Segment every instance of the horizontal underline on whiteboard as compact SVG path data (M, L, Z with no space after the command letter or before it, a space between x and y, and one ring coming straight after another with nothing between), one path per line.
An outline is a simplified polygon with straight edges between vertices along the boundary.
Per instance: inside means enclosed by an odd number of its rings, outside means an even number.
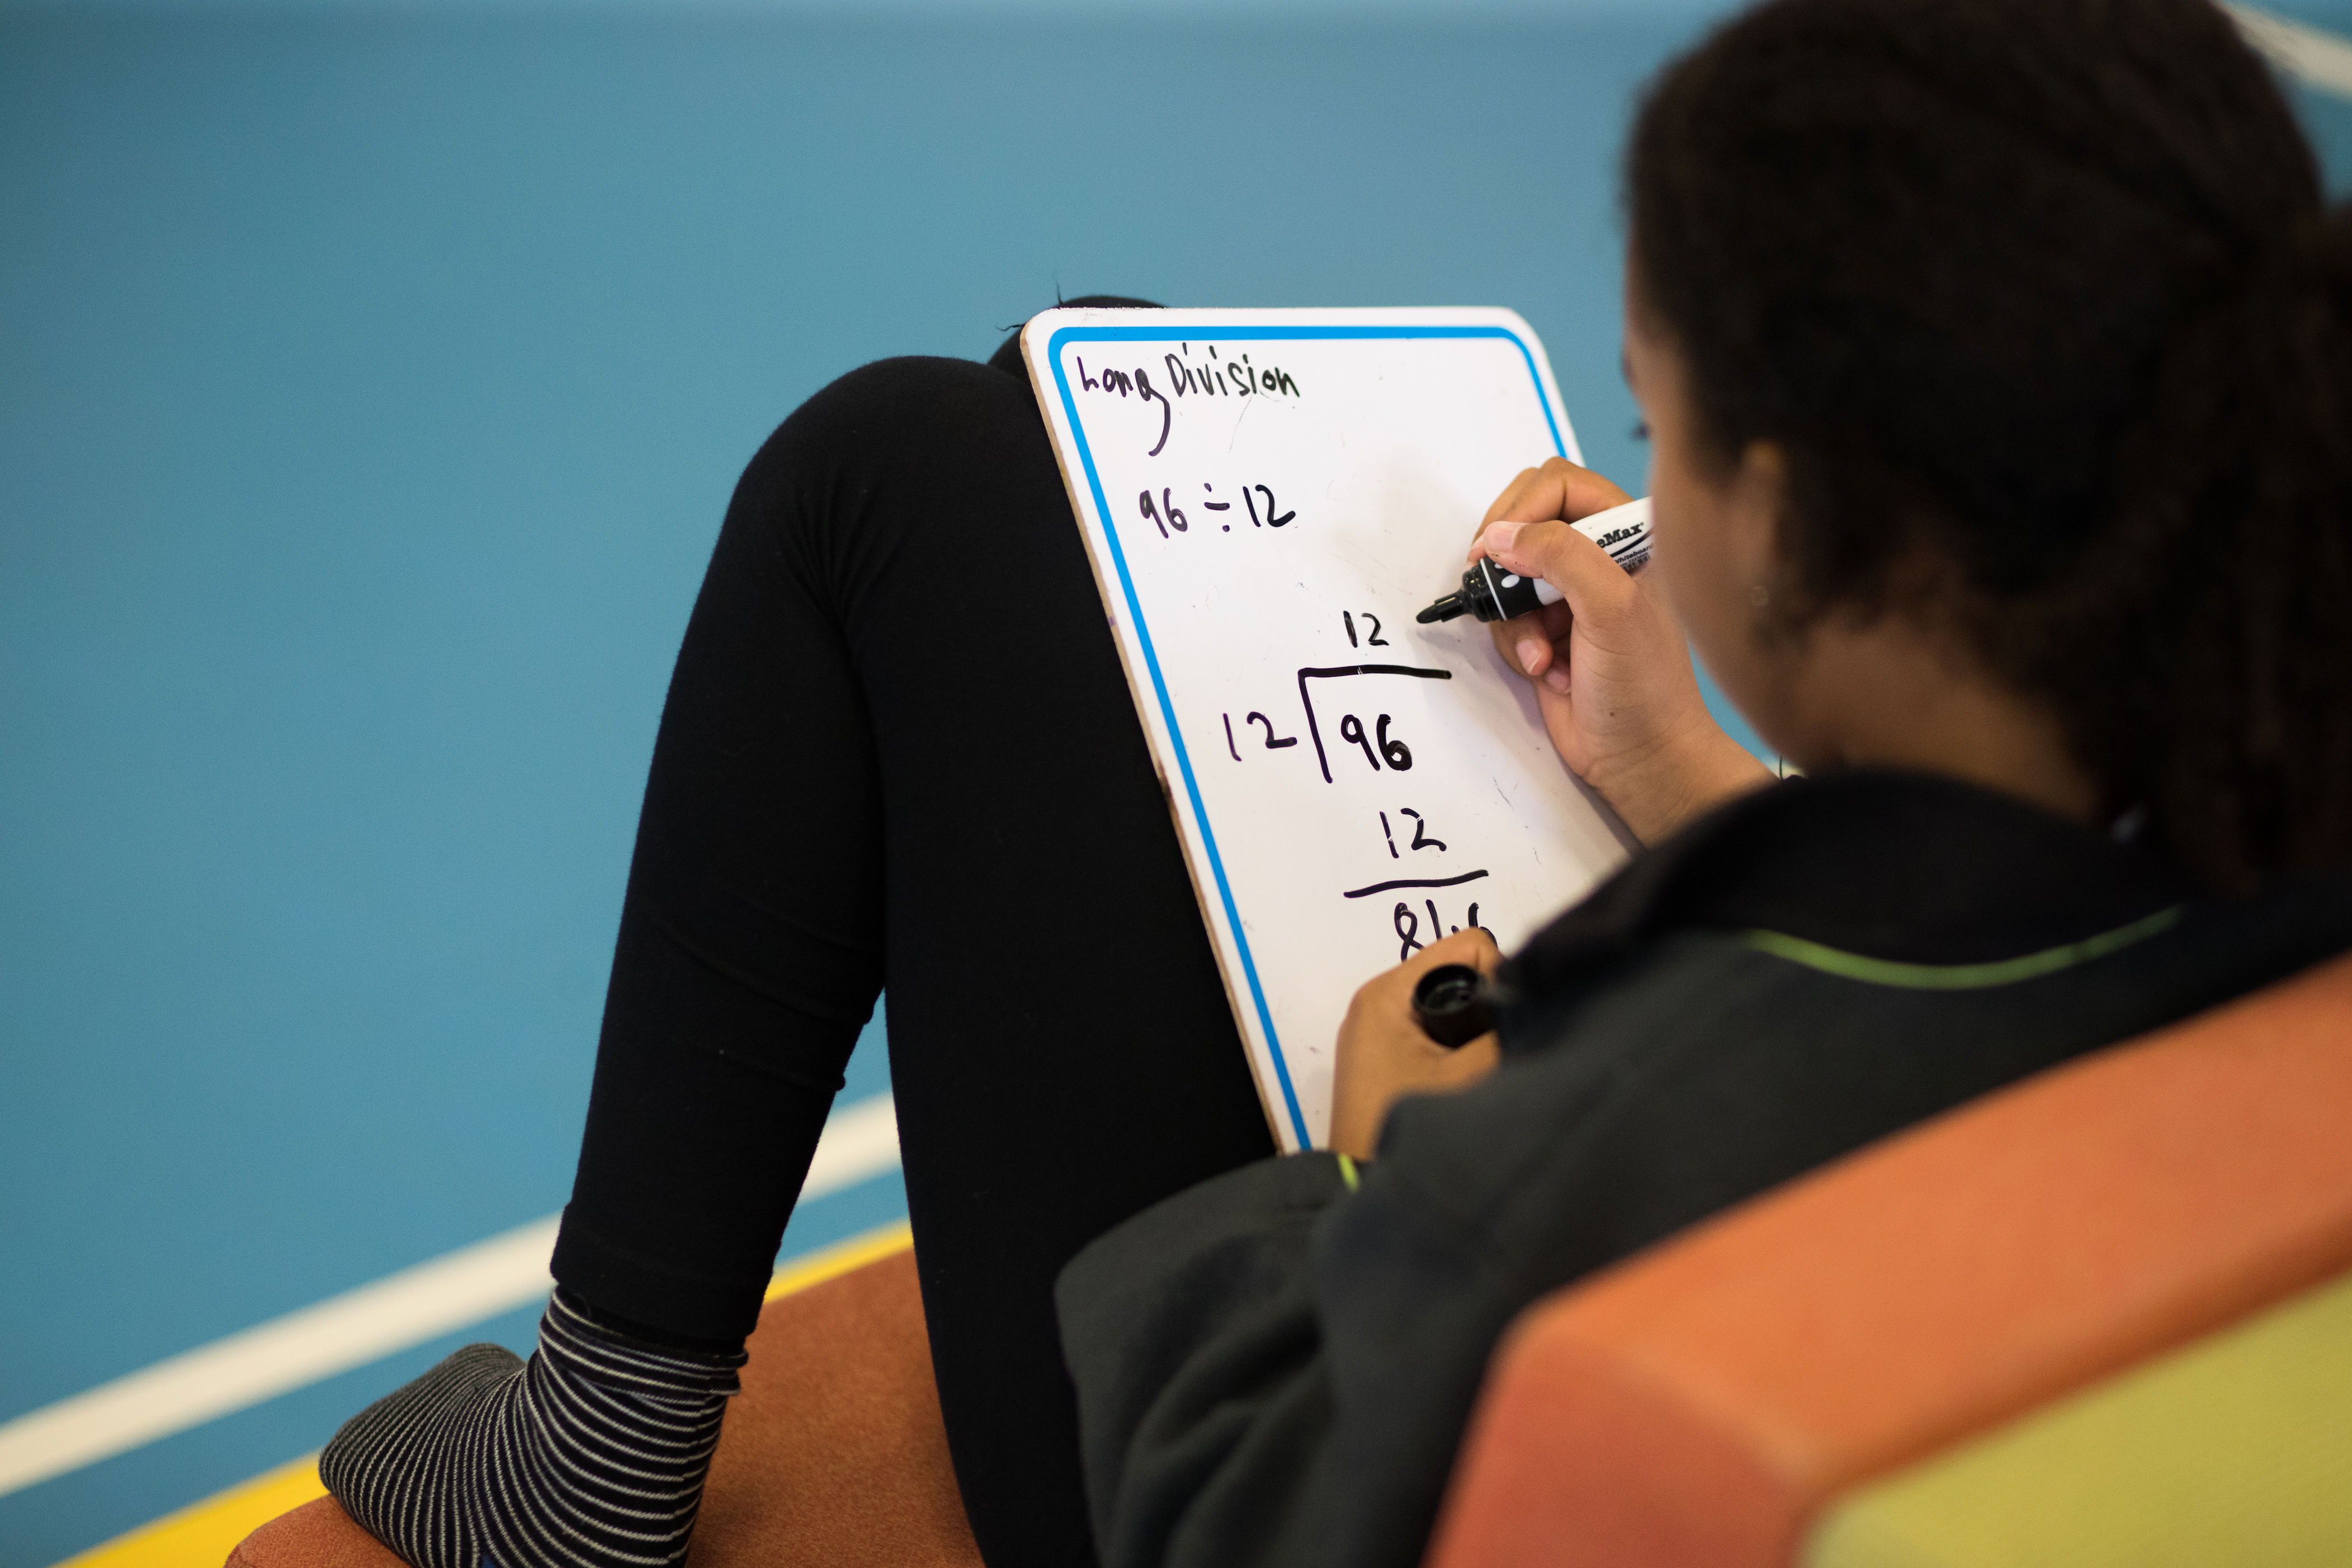
M1431 889L1454 886L1489 876L1488 870L1481 869L1449 878L1433 879L1401 879L1382 882L1344 893L1343 898L1354 899L1402 889Z
M561 1215L550 1215L150 1365L0 1425L0 1497L175 1434L543 1299L552 1287L548 1266ZM840 1108L829 1117L800 1194L805 1203L895 1170L900 1163L892 1096L885 1092Z
M1397 675L1435 679L1452 679L1452 671L1440 668L1426 668L1388 664L1367 664L1343 667L1301 668L1298 673L1302 679L1309 678L1339 678L1363 675Z

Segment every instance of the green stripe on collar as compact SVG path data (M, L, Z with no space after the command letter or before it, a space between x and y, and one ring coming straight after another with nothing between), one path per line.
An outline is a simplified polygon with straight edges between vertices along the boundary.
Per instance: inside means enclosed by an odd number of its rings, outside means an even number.
M1345 1152L1334 1152L1341 1178L1348 1189L1352 1192L1359 1189L1360 1183L1359 1169L1355 1161Z
M1872 984L1924 990L1963 990L1998 987L2040 977L2099 959L2172 927L2184 914L2182 906L2173 906L2117 929L2078 942L1999 962L1965 964L1931 964L1892 962L1849 952L1777 931L1751 931L1742 939L1753 949L1839 977Z

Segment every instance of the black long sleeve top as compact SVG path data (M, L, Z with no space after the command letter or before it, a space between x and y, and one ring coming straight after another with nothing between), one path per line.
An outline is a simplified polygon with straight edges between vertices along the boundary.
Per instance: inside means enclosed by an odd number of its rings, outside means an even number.
M2242 900L2203 900L2160 855L1946 779L1854 774L1781 784L1727 806L1643 857L1531 941L1504 969L1503 1066L1471 1091L1399 1105L1356 1191L1328 1154L1262 1161L1189 1190L1120 1225L1064 1270L1056 1292L1066 1357L1078 1389L1089 1510L1106 1568L1339 1564L1402 1568L1420 1560L1492 1348L1513 1316L1539 1297L1737 1202L1925 1118L2070 1058L2168 1024L2352 946L2352 878L2294 879Z

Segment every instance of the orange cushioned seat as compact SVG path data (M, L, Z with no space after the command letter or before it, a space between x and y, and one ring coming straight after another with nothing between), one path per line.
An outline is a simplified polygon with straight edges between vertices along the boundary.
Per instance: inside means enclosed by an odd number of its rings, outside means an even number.
M2352 1265L2352 957L2182 1025L2028 1080L1772 1192L1528 1310L1498 1352L1431 1551L1431 1568L1608 1564L1612 1568L1764 1568L1790 1563L1811 1521L1855 1486L2271 1304ZM910 1255L903 1254L769 1305L719 1451L691 1557L694 1567L978 1564L946 1458ZM231 1559L238 1568L397 1568L397 1561L325 1499L263 1527Z
M689 1568L771 1568L781 1563L824 1568L980 1568L948 1457L912 1255L902 1251L837 1278L770 1301L751 1341L742 1394L730 1405L690 1552ZM230 1554L230 1568L402 1568L400 1560L351 1520L333 1499L324 1497L264 1525Z
M1774 1568L1790 1562L1823 1506L1860 1483L2236 1320L2352 1266L2352 957L2166 1030L2026 1080L1786 1185L1528 1310L1497 1352L1430 1552L1430 1568L1604 1564L1612 1568Z

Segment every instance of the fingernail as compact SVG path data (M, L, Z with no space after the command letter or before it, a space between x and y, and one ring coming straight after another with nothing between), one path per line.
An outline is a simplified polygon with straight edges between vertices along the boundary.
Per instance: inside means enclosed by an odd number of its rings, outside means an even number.
M1556 666L1543 676L1546 685L1556 692L1564 693L1569 689L1570 682L1569 674L1565 668Z
M1511 551L1521 525L1516 522L1503 521L1490 524L1482 536L1480 542L1488 554L1497 556Z
M1535 672L1539 660L1546 650L1546 645L1533 637L1518 642L1516 651L1523 671L1531 675Z

